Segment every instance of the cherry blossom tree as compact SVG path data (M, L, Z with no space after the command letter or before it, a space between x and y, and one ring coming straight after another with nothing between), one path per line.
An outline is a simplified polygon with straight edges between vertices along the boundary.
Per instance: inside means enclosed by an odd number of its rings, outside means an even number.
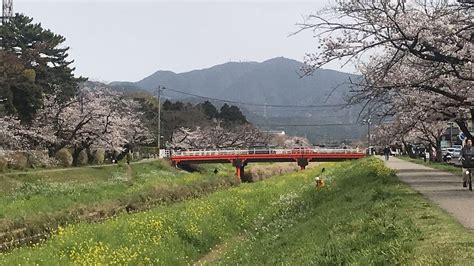
M212 126L198 127L194 129L186 128L179 128L174 134L173 141L169 143L172 148L186 148L195 149L210 148L214 149L229 148L245 148L264 145L268 142L268 136L256 128L249 124L239 125L231 128L220 126L218 123Z
M292 148L297 148L301 147L304 148L311 147L312 145L310 141L306 138L305 137L293 136L285 136L284 138L283 145L281 145L281 148L291 149Z
M330 62L343 59L346 63L354 62L363 76L362 80L352 81L357 87L350 103L363 103L376 106L375 110L390 110L393 114L399 111L392 100L401 95L413 96L419 94L415 102L424 113L439 110L432 121L445 120L455 120L467 137L472 137L467 128L466 120L469 116L474 120L473 58L474 36L473 9L472 5L463 5L453 1L356 1L340 1L317 14L310 15L302 25L302 30L313 30L319 39L321 53L307 54L305 74L310 74L316 69Z
M10 116L0 117L0 146L4 149L20 150L24 149L28 149L32 148L32 143L26 140L33 138L39 140L43 139L49 141L54 141L54 136L50 136L42 134L37 134L36 130L30 130L29 128L22 125L20 120L14 117Z
M73 148L73 157L75 164L81 151L86 150L90 156L95 148L122 149L125 144L132 145L139 143L147 143L153 140L140 119L142 114L138 111L138 103L117 92L98 87L92 88L84 87L77 96L68 101L57 99L54 94L45 96L43 100L43 108L39 110L31 123L24 125L20 124L19 120L9 117L4 117L0 122L6 125L0 133L0 140L13 148L22 147L44 147L48 149L51 156L64 147Z
M427 112L428 106L417 105L417 97L424 96L417 93L407 93L392 100L395 104L388 110L394 113L390 114L391 121L383 124L378 127L375 134L377 144L382 145L387 145L399 142L403 143L407 152L412 150L408 147L413 143L423 143L428 147L433 147L436 151L436 160L441 161L441 139L446 129L447 124L442 119L442 114L435 112Z

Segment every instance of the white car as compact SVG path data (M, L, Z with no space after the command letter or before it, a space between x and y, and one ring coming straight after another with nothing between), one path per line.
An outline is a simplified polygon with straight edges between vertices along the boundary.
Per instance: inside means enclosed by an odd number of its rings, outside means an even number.
M390 149L390 155L393 156L399 156L400 154L399 149Z
M449 155L453 155L453 154L455 150L455 148L446 148L446 153L451 154Z
M454 148L454 150L451 154L453 158L458 158L460 157L461 149L462 148Z

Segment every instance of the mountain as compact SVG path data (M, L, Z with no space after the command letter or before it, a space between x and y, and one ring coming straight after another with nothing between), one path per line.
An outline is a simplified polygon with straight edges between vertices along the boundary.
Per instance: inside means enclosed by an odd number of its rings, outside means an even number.
M272 129L283 129L293 134L306 135L316 142L331 138L338 140L360 138L364 131L359 125L337 126L330 126L330 124L350 124L356 122L360 107L343 108L337 106L330 108L326 107L296 108L273 107L270 105L294 105L299 106L330 105L343 104L350 94L349 79L358 79L356 75L330 70L320 69L310 76L300 77L300 70L304 63L287 58L279 57L259 63L255 62L230 62L204 69L181 73L176 73L169 71L159 71L137 82L113 82L108 84L116 89L129 90L145 90L152 92L160 85L170 89L163 91L163 97L175 100L200 101L205 99L190 96L198 95L216 99L223 99L247 104L238 104L248 117L250 121L262 127L268 127ZM329 124L325 126L304 127L282 126L271 126L289 124ZM224 104L216 100L212 102L218 105Z
M336 90L334 95L326 99L332 90L343 83L357 76L332 70L320 69L311 76L301 78L299 73L303 63L290 59L279 57L261 63L251 62L245 62L241 63L231 62L201 70L196 70L184 73L176 73L169 71L159 71L137 82L114 82L109 85L117 88L154 90L159 85L183 92L215 98L222 98L227 100L257 103L301 105L341 103L342 95L347 92L347 87ZM186 95L176 95L170 91L168 94L174 98L187 98Z

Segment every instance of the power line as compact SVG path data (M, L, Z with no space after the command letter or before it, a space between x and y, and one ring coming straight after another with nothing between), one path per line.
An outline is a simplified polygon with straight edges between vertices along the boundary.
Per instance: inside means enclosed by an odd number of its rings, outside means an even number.
M269 104L247 103L249 102L235 101L222 99L209 97L204 96L191 93L189 93L177 90L168 88L165 89L171 91L181 94L195 97L203 99L210 100L218 101L227 103L245 105L249 106L266 107L288 108L318 108L339 107L344 107L348 105L346 104L338 104L316 105L287 105Z
M275 127L320 127L341 126L346 126L357 125L361 125L358 123L346 123L342 124L273 124L267 126ZM257 125L260 126L266 126L268 125Z

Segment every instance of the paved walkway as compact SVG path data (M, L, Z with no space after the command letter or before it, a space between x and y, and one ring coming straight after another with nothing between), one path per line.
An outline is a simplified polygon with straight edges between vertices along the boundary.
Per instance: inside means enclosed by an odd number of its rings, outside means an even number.
M462 187L462 178L450 173L444 172L421 165L390 157L389 161L385 162L387 166L398 171L397 176L404 182L410 185L416 190L449 213L462 224L467 228L474 230L474 190L472 193L467 189Z

